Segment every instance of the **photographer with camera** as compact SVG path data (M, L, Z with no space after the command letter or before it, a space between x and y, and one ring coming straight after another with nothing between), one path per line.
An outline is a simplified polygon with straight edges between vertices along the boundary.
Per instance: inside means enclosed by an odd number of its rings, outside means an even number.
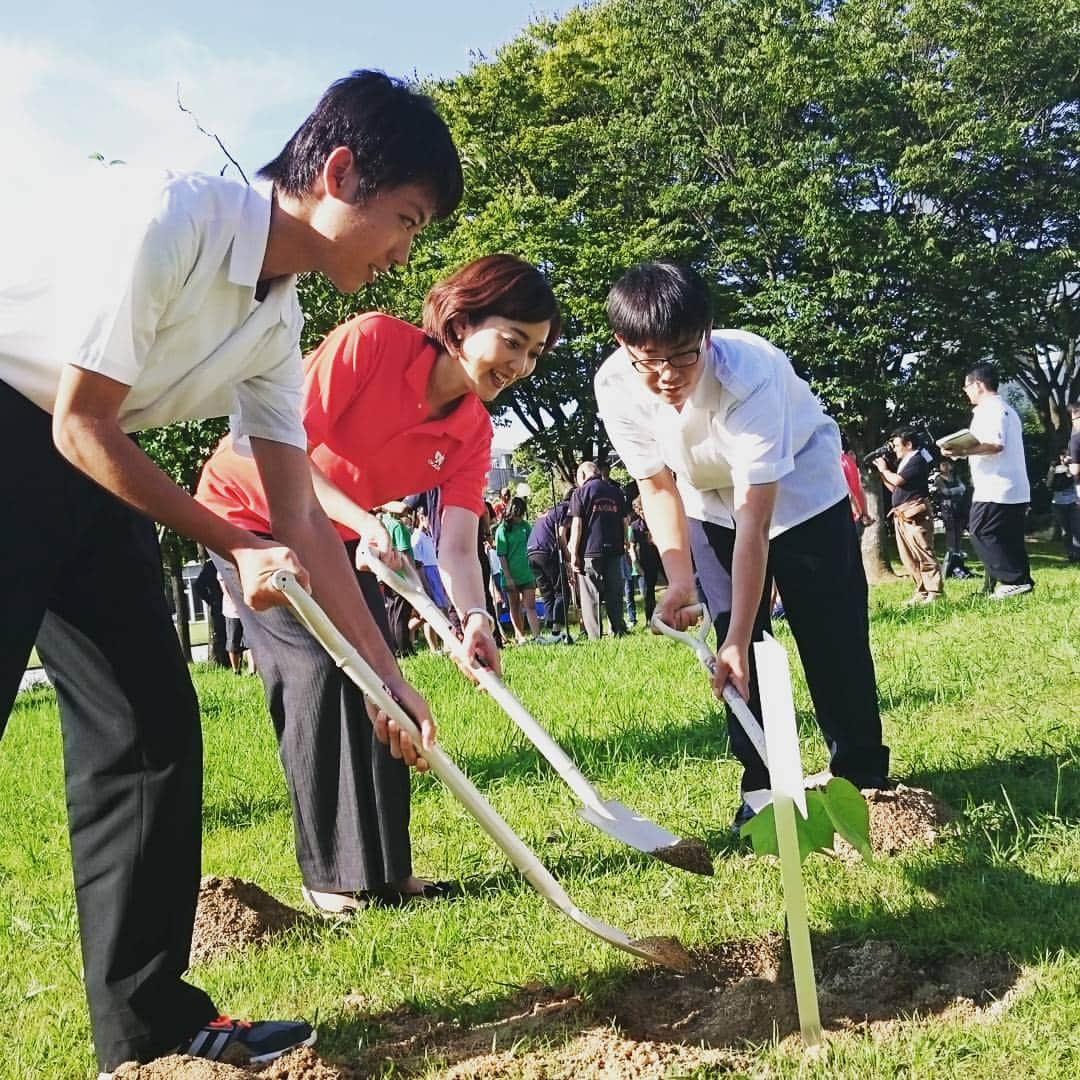
M933 517L929 497L929 454L920 448L918 435L911 428L902 428L895 433L872 461L892 496L889 514L893 521L899 555L908 574L915 580L915 592L906 605L923 605L935 602L943 596L942 574L933 551Z
M930 482L932 501L941 516L945 532L946 554L942 570L943 576L961 579L969 579L975 576L966 566L966 556L962 544L963 532L967 522L966 486L956 473L953 460L944 456L938 463L936 471L931 475Z

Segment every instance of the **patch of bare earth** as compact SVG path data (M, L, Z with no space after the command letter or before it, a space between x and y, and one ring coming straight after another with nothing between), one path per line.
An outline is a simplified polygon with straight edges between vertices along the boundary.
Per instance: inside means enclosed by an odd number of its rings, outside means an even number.
M360 1074L351 1068L334 1066L324 1061L310 1048L303 1048L261 1067L246 1068L178 1055L169 1056L144 1065L131 1063L123 1065L113 1073L115 1080L166 1080L171 1077L180 1080L284 1080L360 1080Z
M914 847L930 847L935 843L942 827L956 816L953 809L925 789L908 787L900 783L895 789L862 789L869 810L871 847L875 856L892 856ZM851 845L837 837L834 850L842 858L848 861L856 861L861 857Z
M192 965L206 962L224 953L263 941L296 925L314 923L314 918L281 903L258 886L234 877L207 877L201 880L191 953Z
M635 972L600 1000L584 1001L569 989L526 988L509 1001L498 1020L465 1030L456 1022L401 1010L382 1018L357 1066L372 1073L390 1061L401 1074L430 1073L433 1061L442 1064L444 1078L472 1080L509 1076L538 1080L657 1078L702 1067L721 1072L748 1068L747 1043L783 1039L799 1030L786 946L778 934L756 941L733 942L693 955L693 970L685 977L658 969ZM917 961L907 958L895 943L872 940L857 944L819 940L814 947L822 1022L828 1031L887 1030L915 1016L943 1015L975 1019L1001 999L1017 981L1018 970L1003 956L945 957Z

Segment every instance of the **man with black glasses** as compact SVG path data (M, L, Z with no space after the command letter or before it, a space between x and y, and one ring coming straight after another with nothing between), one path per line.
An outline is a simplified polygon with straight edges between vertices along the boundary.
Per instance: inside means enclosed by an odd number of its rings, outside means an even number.
M759 337L739 330L712 330L712 304L707 286L696 272L672 262L656 262L633 268L613 286L607 301L608 318L620 348L603 363L594 380L597 404L613 446L638 484L645 516L670 584L656 610L662 620L681 629L693 620L685 608L697 602L696 573L720 642L713 688L718 696L729 679L760 718L760 704L749 646L769 628L770 581L776 580L801 657L819 723L829 748L831 771L865 788L886 786L889 752L882 742L873 663L868 642L867 588L841 467L839 430L781 351ZM742 792L769 787L768 772L739 725L728 718L732 745L744 768ZM735 829L753 814L745 800L732 824Z

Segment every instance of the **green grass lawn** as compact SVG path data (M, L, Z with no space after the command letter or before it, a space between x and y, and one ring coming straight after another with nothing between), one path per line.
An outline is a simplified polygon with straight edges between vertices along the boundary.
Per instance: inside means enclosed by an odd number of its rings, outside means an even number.
M1033 558L1038 587L1033 596L995 604L977 596L977 582L949 582L947 602L924 610L899 607L911 589L901 582L872 590L872 630L884 720L896 777L931 789L963 814L938 846L865 866L814 857L805 867L813 933L847 940L886 939L914 955L1005 953L1025 969L1024 989L1007 1008L976 1023L957 1019L895 1025L886 1035L855 1031L836 1038L827 1061L805 1063L789 1043L751 1046L752 1075L835 1077L1076 1077L1080 1068L1080 576L1045 546ZM436 707L443 745L587 912L637 936L672 932L693 949L782 929L779 873L773 861L746 858L726 836L737 798L738 767L728 754L722 719L689 650L640 632L623 641L507 651L506 680L599 787L680 835L703 837L715 856L715 878L687 875L618 845L576 819L573 798L508 720L437 657L419 656L407 672ZM412 831L417 872L462 880L467 894L458 904L365 913L350 925L306 930L192 973L232 1015L317 1017L322 1051L341 1057L380 1038L380 1020L401 1006L470 1024L487 1020L524 984L564 985L599 999L637 966L631 958L590 937L548 907L518 876L459 805L430 777L415 780ZM20 694L0 754L0 1000L6 1020L0 1079L82 1077L93 1071L67 850L58 724L51 690ZM200 667L196 672L206 731L205 870L254 880L284 901L301 907L286 792L258 681ZM806 772L823 767L825 756L797 663L796 695ZM346 994L362 995L364 1010L345 1009Z

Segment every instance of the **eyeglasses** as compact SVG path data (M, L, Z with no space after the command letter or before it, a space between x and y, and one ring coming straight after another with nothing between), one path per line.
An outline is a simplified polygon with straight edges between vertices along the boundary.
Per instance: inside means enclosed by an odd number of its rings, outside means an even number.
M639 358L630 353L632 366L638 371L644 373L659 373L665 364L677 369L692 367L696 364L704 347L709 339L709 333L707 329L696 348L686 350L663 357L643 357Z

